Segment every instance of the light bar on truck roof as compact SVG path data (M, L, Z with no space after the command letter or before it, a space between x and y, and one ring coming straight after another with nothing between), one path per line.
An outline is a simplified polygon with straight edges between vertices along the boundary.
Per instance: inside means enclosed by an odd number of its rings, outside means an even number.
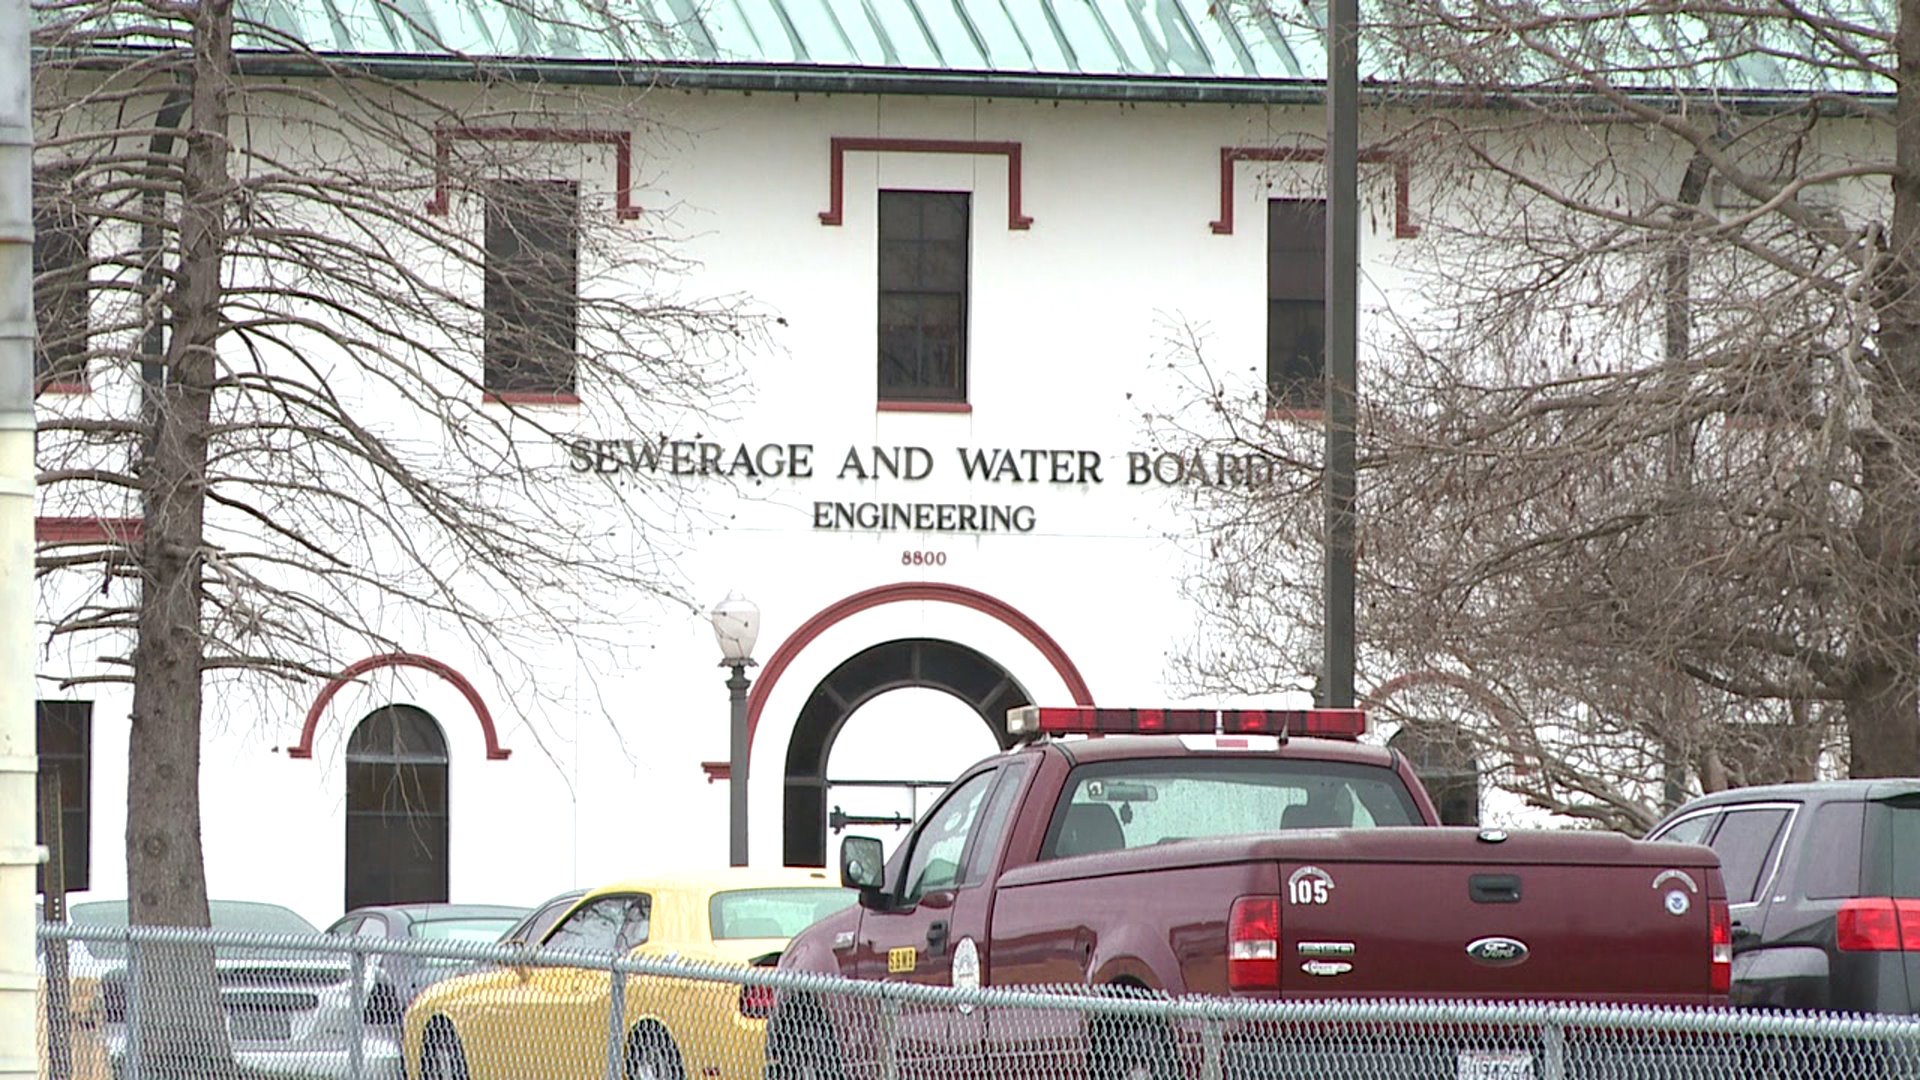
M1076 734L1247 734L1356 739L1367 729L1365 711L1358 709L1324 708L1297 710L1134 709L1024 706L1007 711L1007 730L1013 736Z

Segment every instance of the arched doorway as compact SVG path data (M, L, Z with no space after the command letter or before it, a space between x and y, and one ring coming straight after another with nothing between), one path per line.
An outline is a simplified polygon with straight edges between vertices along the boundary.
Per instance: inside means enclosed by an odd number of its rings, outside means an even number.
M799 714L787 750L784 799L783 860L790 866L825 866L827 853L827 768L833 744L848 719L865 703L891 690L919 687L942 691L966 703L989 729L997 746L1010 746L1005 729L1006 710L1034 703L1027 692L1004 667L975 650L950 641L918 638L890 641L870 647L843 662L816 685Z
M346 825L346 909L372 904L447 901L449 837L448 754L445 736L431 715L413 706L389 705L366 715L350 734L346 750L347 788Z

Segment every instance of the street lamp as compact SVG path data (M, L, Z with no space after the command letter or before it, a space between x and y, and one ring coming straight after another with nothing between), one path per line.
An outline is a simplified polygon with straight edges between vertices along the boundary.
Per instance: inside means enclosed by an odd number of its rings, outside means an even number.
M729 780L730 808L730 866L744 866L748 864L747 829L748 758L747 693L751 683L744 670L756 663L750 656L759 631L759 610L756 605L735 593L731 593L710 611L710 619L723 656L720 666L731 670L726 685L730 693L731 733Z

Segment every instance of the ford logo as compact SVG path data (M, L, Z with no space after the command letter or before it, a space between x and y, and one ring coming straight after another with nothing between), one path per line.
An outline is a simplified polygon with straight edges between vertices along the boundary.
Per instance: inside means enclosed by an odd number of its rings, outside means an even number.
M1529 949L1524 943L1516 939L1505 937L1487 937L1473 941L1466 946L1466 952L1476 962L1487 966L1502 967L1515 966L1525 961L1529 955Z

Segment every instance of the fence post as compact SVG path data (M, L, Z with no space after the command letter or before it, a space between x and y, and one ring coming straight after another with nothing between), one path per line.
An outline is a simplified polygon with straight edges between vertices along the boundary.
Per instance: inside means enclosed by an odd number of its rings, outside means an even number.
M348 1042L349 1076L354 1080L364 1080L364 1042L367 995L365 983L367 970L366 955L358 940L349 940L351 975L351 1013L348 1030Z
M896 999L889 997L881 999L881 1029L882 1041L880 1051L881 1080L899 1080L897 1041L901 1003Z
M607 1080L622 1080L622 1068L626 981L625 975L615 967L610 969L610 1000L606 1046L606 1066L604 1074Z
M1210 1017L1204 1021L1202 1032L1202 1061L1200 1073L1201 1080L1221 1080L1224 1075L1224 1037L1222 1020Z
M1556 1023L1549 1023L1542 1030L1543 1060L1540 1080L1567 1080L1566 1061L1566 1044L1565 1033L1561 1026Z
M141 988L141 953L129 927L124 938L127 951L126 983L125 987L127 1080L141 1080L143 1073L142 1051L143 1005L144 995Z

